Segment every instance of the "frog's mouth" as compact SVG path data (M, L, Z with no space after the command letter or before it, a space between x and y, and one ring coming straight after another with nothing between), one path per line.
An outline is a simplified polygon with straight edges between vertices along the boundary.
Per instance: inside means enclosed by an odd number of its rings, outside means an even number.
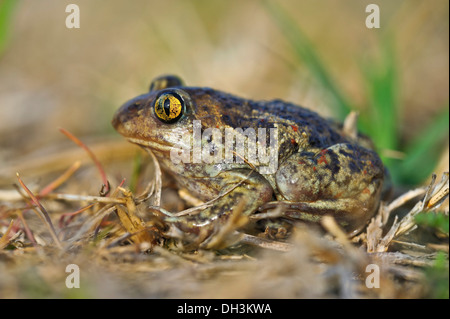
M140 146L144 148L144 149L148 149L154 152L171 155L170 154L170 153L173 147L173 145L169 143L160 142L156 142L148 140L138 139L140 138L127 137L127 140L132 143Z

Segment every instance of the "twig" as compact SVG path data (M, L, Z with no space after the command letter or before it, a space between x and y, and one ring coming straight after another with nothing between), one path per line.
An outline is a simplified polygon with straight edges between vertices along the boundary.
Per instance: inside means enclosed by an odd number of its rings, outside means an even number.
M416 224L414 218L420 213L424 211L431 211L439 207L442 202L448 195L449 175L448 173L444 173L440 182L436 185L434 185L436 178L435 174L432 175L432 180L427 188L424 199L416 204L416 206L401 220L395 233L395 237L399 237L412 229ZM434 202L434 205L430 204Z
M106 187L105 194L108 194L110 189L109 183L102 165L101 164L98 160L94 153L90 150L90 148L75 136L74 135L63 128L59 128L60 131L75 143L86 151L93 161L97 167L101 176L103 184Z
M66 250L70 248L71 244L80 239L84 234L86 232L93 227L94 227L97 222L102 220L103 218L116 210L116 206L113 204L109 204L104 207L97 212L87 220L84 222L82 226L74 236L68 240L69 245L66 248Z
M426 193L427 189L427 187L423 187L412 190L411 190L403 194L393 201L387 206L387 211L391 212L414 198L422 195Z
M81 165L81 161L76 161L76 162L60 176L45 187L40 190L39 192L39 196L44 196L52 191L62 184L72 175L78 170Z
M426 211L432 211L438 208L449 195L449 173L447 172L442 175L441 181L435 185L436 175L432 174L432 179L430 183L426 188L422 188L411 191L404 194L395 200L386 208L389 215L394 209L399 207L409 200L421 194L425 194L424 198L420 201L399 221L396 215L393 225L383 238L376 237L371 239L370 232L376 231L376 223L380 222L379 217L374 218L368 228L368 238L370 238L370 243L368 240L368 252L385 252L393 240L410 231L414 230L417 226L414 218L420 213ZM381 207L379 213L381 213Z
M435 255L429 255L421 257L414 257L410 255L399 252L379 252L375 253L368 254L372 259L379 259L383 263L390 264L394 264L408 266L414 266L421 267L432 266L434 262L430 257L432 257Z
M393 243L396 243L405 246L407 246L418 249L422 249L423 250L427 248L425 245L421 245L416 243L411 242L407 242L396 240L392 240Z
M4 236L0 237L0 250L7 246L8 245L10 241L12 236L10 236L10 232L11 232L14 221L15 220L11 220L11 221L7 229L3 235Z
M245 182L253 172L253 169L248 175L236 184L232 186L232 187L211 200L201 205L190 208L177 213L174 213L173 216L177 216L178 217L187 215L191 215L194 213L193 212L202 210L212 206L214 202L222 198L230 193Z
M251 245L267 249L286 252L292 250L293 246L293 245L288 243L270 240L243 233L240 233L241 237L240 242L242 243Z
M69 201L86 201L90 202L107 203L124 204L127 200L125 198L94 196L88 195L70 194L56 193L52 193L45 196L45 198L52 199L57 199Z
M160 206L162 187L162 180L161 175L162 177L161 169L159 163L159 162L154 154L150 149L146 148L146 150L151 157L154 165L154 170L155 174L154 179L154 188L151 188L154 195L154 200L153 198L152 205L155 206ZM150 193L149 196L151 196ZM147 189L149 188L148 186Z
M337 242L339 242L352 260L355 264L359 266L365 264L366 260L365 256L349 241L348 236L341 228L333 217L327 215L322 217L321 222L322 226L332 235L336 238Z
M26 186L20 178L18 173L16 173L19 182L23 189L27 192L30 197L32 201L39 209L38 211L40 212L44 219L44 220L50 231L50 233L58 248L62 249L62 246L59 240L51 220L47 211L46 210L34 195Z
M96 204L90 204L74 212L66 213L61 214L59 222L59 227L62 228L64 227L64 221L65 217L70 217L70 219L74 216L81 213L90 208L94 206Z
M28 238L32 244L36 249L39 249L39 247L34 237L34 236L29 227L28 224L23 216L23 214L21 210L17 210L17 215L21 221L24 228L25 233Z

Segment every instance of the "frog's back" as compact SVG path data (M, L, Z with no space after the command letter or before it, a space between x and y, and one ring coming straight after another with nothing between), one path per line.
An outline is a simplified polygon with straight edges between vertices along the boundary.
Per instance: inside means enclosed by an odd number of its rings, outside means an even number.
M276 127L282 132L284 137L289 137L287 142L293 144L300 144L307 148L324 148L337 143L344 142L347 140L338 132L337 125L323 118L315 112L297 105L280 100L264 101L255 101L239 98L230 94L207 88L182 88L189 92L196 104L196 115L197 119L202 121L202 125L209 127L228 127L245 129L250 127L256 130L259 128L271 128ZM298 143L306 138L308 140Z
M322 117L313 111L297 105L279 100L256 102L254 108L263 115L267 115L269 121L283 126L288 129L292 129L296 133L300 135L305 133L308 139L307 145L310 147L324 148L337 143L344 142L345 138L338 132L336 124Z

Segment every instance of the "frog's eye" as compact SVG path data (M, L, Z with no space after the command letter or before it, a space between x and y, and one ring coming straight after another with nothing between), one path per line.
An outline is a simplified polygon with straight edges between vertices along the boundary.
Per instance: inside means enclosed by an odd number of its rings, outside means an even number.
M181 97L181 96L174 92L165 92L159 96L156 100L154 108L156 116L158 117L158 119L165 123L173 123L180 119L183 114L185 106L184 100Z

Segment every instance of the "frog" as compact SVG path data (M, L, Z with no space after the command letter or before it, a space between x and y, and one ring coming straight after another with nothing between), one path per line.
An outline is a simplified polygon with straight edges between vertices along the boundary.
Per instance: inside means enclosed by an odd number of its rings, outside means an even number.
M152 152L163 170L173 177L180 189L184 189L197 198L207 203L196 213L172 216L171 222L181 231L197 235L206 229L211 232L225 224L234 212L247 217L253 217L264 212L281 209L281 214L273 218L287 220L291 224L298 221L320 223L323 216L332 215L350 237L360 233L374 215L380 202L386 171L369 138L361 134L348 134L342 124L322 116L310 109L279 99L267 101L254 101L207 87L186 86L181 78L175 75L163 75L153 80L147 93L141 94L122 105L113 116L112 124L116 131L132 143ZM224 149L223 137L213 139L209 136L195 135L195 129L202 133L212 128L223 134L227 130L238 130L240 135L248 129L256 131L260 129L276 130L275 138L270 141L271 135L257 140L258 146L273 146L276 152L271 162L276 164L275 170L267 170L267 163L244 152L233 152L232 160L194 161L193 157L200 155L194 148L187 148L183 162L178 157L175 161L173 154L179 154L180 146L196 143L205 155ZM249 150L250 144L246 140L244 151Z

